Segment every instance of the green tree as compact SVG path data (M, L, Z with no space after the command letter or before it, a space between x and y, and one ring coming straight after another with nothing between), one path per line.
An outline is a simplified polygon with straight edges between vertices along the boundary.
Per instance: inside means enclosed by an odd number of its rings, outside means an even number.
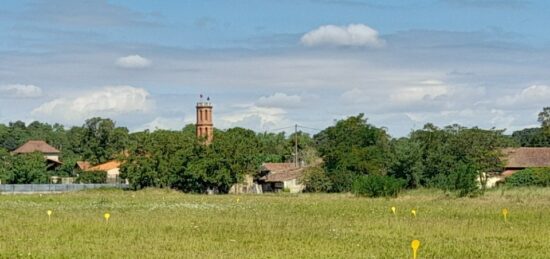
M473 169L482 181L486 172L497 172L501 170L502 165L501 156L502 158L501 149L510 145L510 139L503 135L503 130L485 130L477 128L467 128L457 125L451 125L441 129L436 127L431 124L426 124L423 129L412 132L410 139L420 144L420 149L422 156L423 178L419 180L422 185L426 185L449 189L449 178L455 176L458 171L462 170L461 172L466 170L463 165L467 165L467 170ZM477 185L476 179L467 178Z
M422 155L421 143L407 138L400 138L400 139L392 141L392 160L388 171L388 175L405 180L405 186L409 188L415 188L421 186L421 180L423 177L424 166L422 162Z
M525 147L550 147L550 135L545 133L542 128L527 128L513 132L512 137L515 142L520 146Z
M362 113L337 122L336 125L327 128L314 136L315 143L320 155L324 161L326 170L333 183L333 191L347 191L351 190L351 185L357 176L369 174L376 175L385 175L387 172L390 152L389 145L389 137L385 130L368 124Z
M30 184L49 183L49 175L47 171L45 160L41 153L31 153L29 154L23 154L11 157L10 165L8 175L11 177L8 179L8 183L15 184Z
M122 153L128 144L128 130L125 128L116 127L114 121L97 117L86 120L84 125L80 145L82 149L81 151L84 159L93 163L102 163L114 158Z
M541 123L541 127L545 128L549 128L550 126L550 107L544 107L542 111L538 114L538 122Z

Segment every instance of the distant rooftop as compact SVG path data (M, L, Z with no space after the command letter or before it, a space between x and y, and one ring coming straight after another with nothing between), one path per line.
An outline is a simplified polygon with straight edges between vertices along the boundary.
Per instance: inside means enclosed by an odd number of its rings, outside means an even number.
M46 154L57 154L61 153L60 151L46 143L45 141L39 140L30 140L12 152L15 154L31 153L36 152L40 152Z
M545 148L543 147L539 148L535 148L524 147L520 148L509 148L502 150L505 157L506 168L517 168L540 167L550 167L550 148Z

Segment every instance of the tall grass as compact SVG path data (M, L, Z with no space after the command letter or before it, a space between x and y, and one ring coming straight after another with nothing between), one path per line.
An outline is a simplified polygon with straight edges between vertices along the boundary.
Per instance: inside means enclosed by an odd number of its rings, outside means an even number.
M167 190L152 189L136 192L112 190L96 190L83 192L51 195L0 195L0 257L56 257L73 258L92 257L115 258L143 258L147 257L166 258L340 258L411 258L410 242L416 238L422 242L418 258L550 258L550 189L538 189L490 190L485 196L477 198L455 198L433 190L410 191L395 199L377 198L359 198L345 194L224 195L220 196L189 195ZM509 222L505 223L500 213L502 208L509 208ZM105 211L112 216L107 224L103 218ZM46 212L49 208L53 211L50 223ZM389 211L392 206L398 208L395 216ZM409 212L414 208L418 216L414 219Z

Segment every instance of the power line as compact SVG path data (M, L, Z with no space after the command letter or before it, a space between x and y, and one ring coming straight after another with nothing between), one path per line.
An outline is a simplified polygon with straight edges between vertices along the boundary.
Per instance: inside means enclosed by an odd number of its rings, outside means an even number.
M295 127L293 126L289 126L285 127L272 129L265 130L269 132L280 131L286 129L290 129Z
M307 129L319 131L323 131L324 130L320 129L304 126L300 125L298 125L298 127Z

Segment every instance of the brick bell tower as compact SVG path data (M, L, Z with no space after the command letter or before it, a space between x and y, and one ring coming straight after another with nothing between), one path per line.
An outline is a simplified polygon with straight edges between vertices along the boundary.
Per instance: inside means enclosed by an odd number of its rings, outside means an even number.
M201 138L205 138L206 144L210 144L213 139L213 126L212 111L213 109L209 96L206 101L202 101L202 94L201 96L201 100L197 103L196 108L196 116L197 120L196 125L196 133L197 137Z

